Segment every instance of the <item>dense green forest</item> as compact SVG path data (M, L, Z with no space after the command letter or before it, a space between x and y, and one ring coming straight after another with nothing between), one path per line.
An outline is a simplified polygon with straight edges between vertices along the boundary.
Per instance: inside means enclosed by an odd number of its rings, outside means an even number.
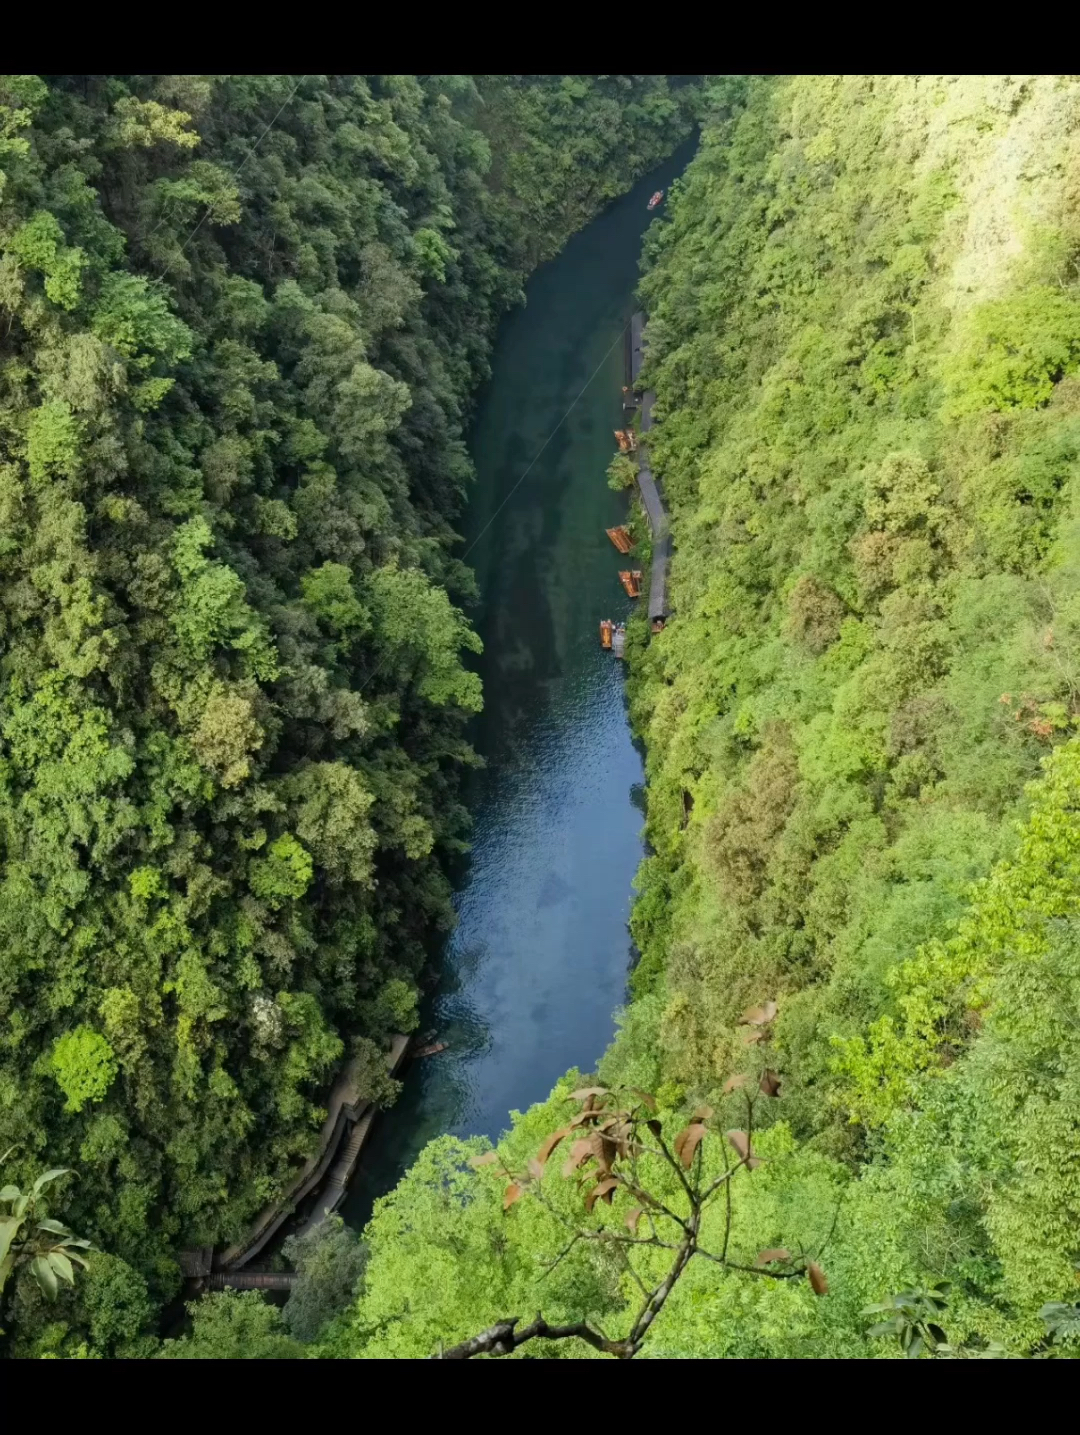
M662 77L5 76L0 84L0 1153L5 1153L0 1285L13 1353L131 1355L153 1351L156 1311L179 1291L178 1247L234 1239L311 1152L332 1073L350 1053L365 1060L373 1100L393 1100L381 1050L388 1033L414 1026L419 976L451 918L446 867L469 837L457 780L473 759L464 730L483 698L464 657L479 644L463 614L474 580L456 555L454 525L471 477L462 433L500 314L519 300L526 273L689 132L688 87L675 92ZM73 1292L32 1261L25 1223L34 1210L47 1221L61 1214L95 1249ZM46 1165L76 1170L33 1195L29 1184ZM259 1304L251 1329L277 1317Z
M291 1252L303 1279L283 1313L255 1293L209 1296L165 1357L425 1357L514 1318L531 1325L527 1356L696 1358L1058 1358L1080 1346L1080 91L1074 77L719 78L705 84L700 150L646 239L647 383L657 394L650 451L673 514L672 620L658 636L630 623L630 712L648 751L648 853L637 882L633 994L597 1073L570 1072L498 1142L434 1140L357 1240L335 1224ZM60 1161L80 1171L47 1186L48 1208L103 1250L53 1306L24 1266L10 1310L20 1353L154 1353L152 1306L175 1288L175 1244L237 1228L306 1149L320 1091L348 1041L378 1041L410 1018L427 938L448 918L444 861L468 836L453 790L475 688L463 664L470 577L453 558L452 520L469 477L460 428L498 316L530 269L681 132L671 92L658 80L305 80L248 160L294 80L6 81L4 319L3 775L4 1073L0 1134L19 1182Z
M1074 737L1080 700L1080 86L1073 78L799 78L748 82L736 115L706 120L699 153L647 240L642 296L649 311L647 381L657 392L652 453L674 514L673 618L658 638L631 630L631 708L648 750L648 844L632 926L641 955L618 1037L600 1065L599 1085L654 1095L652 1146L680 1135L675 1164L642 1153L637 1174L612 1180L599 1122L585 1213L571 1131L550 1160L546 1136L591 1124L572 1072L545 1103L515 1118L494 1163L470 1169L488 1143L439 1139L374 1213L358 1302L323 1338L327 1354L423 1356L509 1318L583 1321L618 1337L673 1261L639 1216L688 1200L682 1170L731 1194L702 1209L700 1243L715 1255L686 1265L641 1350L654 1357L1058 1356L1080 1340L1080 738ZM584 1340L538 1340L521 1354L600 1357Z

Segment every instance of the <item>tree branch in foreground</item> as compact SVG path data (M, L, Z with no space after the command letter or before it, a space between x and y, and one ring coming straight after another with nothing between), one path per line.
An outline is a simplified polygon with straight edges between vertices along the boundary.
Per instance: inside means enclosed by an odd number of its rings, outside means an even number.
M548 1269L552 1269L581 1239L613 1245L642 1294L642 1302L624 1339L610 1339L586 1321L552 1326L538 1313L533 1323L518 1330L520 1316L504 1319L478 1334L432 1357L436 1359L469 1359L479 1355L506 1356L533 1339L579 1339L602 1353L623 1359L634 1358L690 1261L696 1256L747 1275L780 1281L807 1277L816 1295L827 1294L826 1276L812 1258L780 1248L761 1251L752 1266L728 1258L732 1224L732 1180L742 1167L752 1170L761 1163L752 1148L754 1106L759 1096L777 1097L781 1080L767 1065L764 1050L777 1009L772 1000L743 1014L742 1023L751 1028L746 1040L762 1054L761 1070L729 1079L724 1093L742 1090L747 1108L746 1130L727 1130L726 1141L738 1159L732 1164L725 1148L724 1171L706 1184L702 1170L702 1151L713 1109L702 1105L669 1146L656 1115L657 1103L649 1093L631 1089L630 1096L601 1087L587 1087L570 1095L581 1107L568 1124L547 1138L524 1174L513 1175L495 1150L473 1159L473 1166L500 1165L509 1182L504 1194L504 1211L527 1194L537 1199L573 1233L570 1242ZM561 1175L590 1183L583 1199L588 1214L599 1199L610 1204L620 1190L640 1202L626 1215L628 1237L606 1229L577 1229L552 1204L540 1187L551 1151L568 1137L574 1137ZM682 1216L643 1185L638 1166L645 1154L661 1160L675 1172L688 1210ZM675 1253L666 1275L650 1290L629 1261L635 1246L668 1249ZM698 1245L703 1211L723 1191L726 1206L722 1252L709 1252ZM636 1235L641 1216L646 1215L652 1235ZM661 1240L656 1231L661 1222L670 1227L671 1240Z

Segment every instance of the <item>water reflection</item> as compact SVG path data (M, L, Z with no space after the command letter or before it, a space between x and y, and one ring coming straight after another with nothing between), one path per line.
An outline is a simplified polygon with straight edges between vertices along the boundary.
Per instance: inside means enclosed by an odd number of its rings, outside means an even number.
M476 721L472 738L488 767L470 777L466 797L475 819L472 857L456 888L457 927L447 944L440 981L425 1006L423 1028L435 1028L449 1050L411 1065L400 1102L374 1129L343 1214L354 1225L364 1224L374 1198L392 1187L429 1139L442 1133L499 1135L511 1112L544 1097L559 1074L574 1065L589 1069L612 1036L612 1012L623 1001L631 948L627 928L633 876L641 856L643 765L629 735L620 664L598 648L598 620L624 617L629 604L616 578L620 561L603 530L623 520L626 500L607 489L605 472L622 419L623 345L618 341L630 314L648 195L678 175L693 149L687 146L587 228L529 282L527 308L510 315L502 326L488 386L469 442L479 476L465 525L469 561L476 570L482 599L474 615L486 648L478 664L485 686L485 711ZM521 476L562 418L563 423L519 488ZM579 402L572 403L595 370L599 370Z

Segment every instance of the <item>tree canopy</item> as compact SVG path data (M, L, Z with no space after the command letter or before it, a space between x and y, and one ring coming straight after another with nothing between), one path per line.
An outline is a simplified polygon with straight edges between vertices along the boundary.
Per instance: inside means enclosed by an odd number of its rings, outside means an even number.
M656 390L650 457L672 509L671 621L655 636L640 615L628 624L631 710L648 755L647 843L632 923L640 956L620 1031L592 1082L653 1092L661 1132L732 1127L760 1046L753 1012L770 1011L769 1100L758 1104L754 1156L730 1184L732 1215L712 1205L702 1214L701 1247L735 1259L688 1263L638 1357L1054 1357L1075 1352L1080 1333L1077 1073L1080 751L1080 574L1076 564L1080 393L1080 111L1073 77L848 77L713 81L699 152L647 236L641 294L648 316L643 384ZM642 1201L621 1179L584 1215L579 1192L542 1162L544 1137L567 1123L573 1073L497 1143L506 1171L531 1171L524 1194L502 1210L505 1179L467 1165L483 1143L436 1142L372 1216L365 1278L342 1353L374 1358L473 1346L492 1355L516 1350L500 1321L587 1322L623 1339L669 1253L641 1247L630 1273L607 1245ZM818 1253L827 1294L806 1280L754 1279L734 1265L786 1269L778 1254ZM599 1358L581 1339L548 1341L543 1354ZM723 1142L702 1141L714 1171ZM589 1234L561 1256L574 1228Z
M390 1031L414 1023L418 974L451 918L447 864L468 839L457 779L472 758L464 729L482 698L466 659L479 643L463 614L474 580L455 554L455 523L472 474L462 434L500 314L519 299L527 270L687 132L687 116L662 77L8 76L0 78L0 748L0 1150L13 1145L13 1175L30 1180L44 1158L79 1168L70 1220L159 1305L179 1291L178 1247L234 1240L311 1153L333 1072L351 1051L377 1056ZM17 1326L23 1352L97 1338L76 1295L47 1326L28 1312ZM370 1060L372 1099L393 1099L378 1059Z

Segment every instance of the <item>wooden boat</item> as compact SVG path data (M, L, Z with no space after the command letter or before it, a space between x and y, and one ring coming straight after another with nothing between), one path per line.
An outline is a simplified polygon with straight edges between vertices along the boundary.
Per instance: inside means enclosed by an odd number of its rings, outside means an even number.
M414 1057L419 1058L432 1056L446 1050L448 1046L448 1042L436 1042L421 1047L413 1053Z
M663 190L658 190L653 194L648 202L647 209L650 211L654 210L663 200Z
M606 529L606 534L620 553L629 553L634 546L629 534L628 529L624 526Z
M606 619L600 621L600 637L602 649L609 651L612 647L613 624L612 620Z
M632 429L624 431L620 430L613 431L621 453L626 454L636 452L637 448L637 440L636 435Z
M634 598L640 597L643 574L641 570L621 570L618 575L621 583L629 597Z

